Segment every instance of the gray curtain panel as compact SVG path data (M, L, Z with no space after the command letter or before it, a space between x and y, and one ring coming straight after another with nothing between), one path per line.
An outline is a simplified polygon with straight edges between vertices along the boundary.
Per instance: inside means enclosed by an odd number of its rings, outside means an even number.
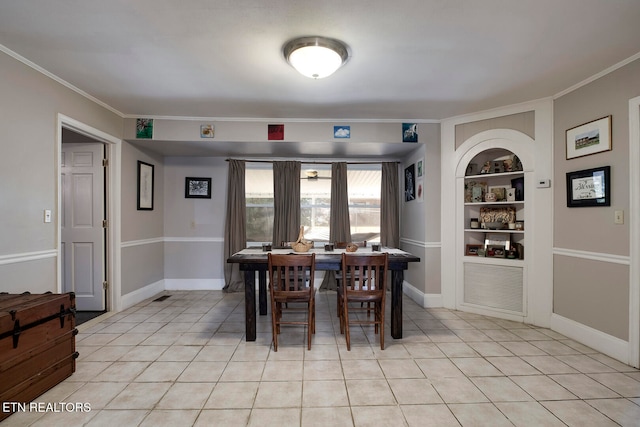
M298 236L300 225L300 181L301 163L297 161L275 161L273 165L274 201L274 212L273 235L272 245L278 246L282 241L295 241Z
M398 166L396 162L382 162L381 191L381 221L380 225L381 231L381 245L389 247L398 248L400 243L399 228L399 196L400 192L399 187L398 170Z
M228 171L227 200L227 205L225 227L224 250L225 261L233 254L245 248L246 246L246 211L245 188L245 162L240 160L229 160ZM239 270L239 264L231 264L224 262L225 285L222 291L229 292L244 292L244 275Z
M330 227L330 242L350 242L351 240L348 198L347 177L347 162L340 162L338 163L332 163L331 188ZM331 271L327 271L320 289L336 290L335 272Z

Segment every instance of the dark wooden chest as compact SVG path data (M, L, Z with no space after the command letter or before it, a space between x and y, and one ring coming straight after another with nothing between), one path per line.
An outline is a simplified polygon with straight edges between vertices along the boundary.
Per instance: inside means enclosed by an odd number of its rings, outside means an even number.
M16 402L23 403L31 401L68 377L75 371L75 360L78 356L75 347L75 336L77 332L75 325L75 297L74 293L56 294L0 294L0 402ZM0 421L12 413L0 411Z

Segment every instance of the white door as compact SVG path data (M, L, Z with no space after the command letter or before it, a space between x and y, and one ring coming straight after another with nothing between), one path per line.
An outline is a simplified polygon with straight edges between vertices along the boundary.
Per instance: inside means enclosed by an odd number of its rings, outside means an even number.
M75 292L77 309L83 311L96 311L105 310L105 293L103 289L104 273L105 234L103 229L104 209L104 188L103 143L72 143L62 145L61 166L62 208L61 206L62 278L64 292Z

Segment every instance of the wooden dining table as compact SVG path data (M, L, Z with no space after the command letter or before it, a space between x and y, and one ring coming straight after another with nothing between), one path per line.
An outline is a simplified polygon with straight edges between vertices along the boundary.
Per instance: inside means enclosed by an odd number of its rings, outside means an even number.
M249 247L234 254L227 259L228 263L238 263L240 271L244 272L245 298L246 341L256 341L256 274L258 277L258 291L259 315L267 315L267 273L268 253L281 254L296 253L290 248L279 249L275 248L270 251L266 251L261 247ZM381 247L379 252L373 252L371 246L357 249L356 254L363 254L388 253L388 266L391 273L391 336L396 339L401 339L403 334L402 325L402 304L404 273L410 262L419 262L420 258L407 252L394 248ZM322 248L312 248L308 253L315 253L316 259L316 271L341 271L341 259L344 249L335 249L331 251L326 251Z

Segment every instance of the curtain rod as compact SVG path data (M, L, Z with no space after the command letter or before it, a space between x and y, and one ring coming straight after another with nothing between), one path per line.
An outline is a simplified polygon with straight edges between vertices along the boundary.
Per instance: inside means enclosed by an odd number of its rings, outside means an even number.
M247 162L256 163L273 163L277 161L273 160L251 160L237 159L227 158L226 161L235 160L242 160ZM333 163L341 163L339 162L317 161L301 161L297 160L301 163L306 164L323 164L330 165ZM376 164L389 163L391 162L375 161L363 161L361 162L343 162L349 164ZM402 162L396 161L395 163L400 164ZM284 161L286 160L281 160Z

